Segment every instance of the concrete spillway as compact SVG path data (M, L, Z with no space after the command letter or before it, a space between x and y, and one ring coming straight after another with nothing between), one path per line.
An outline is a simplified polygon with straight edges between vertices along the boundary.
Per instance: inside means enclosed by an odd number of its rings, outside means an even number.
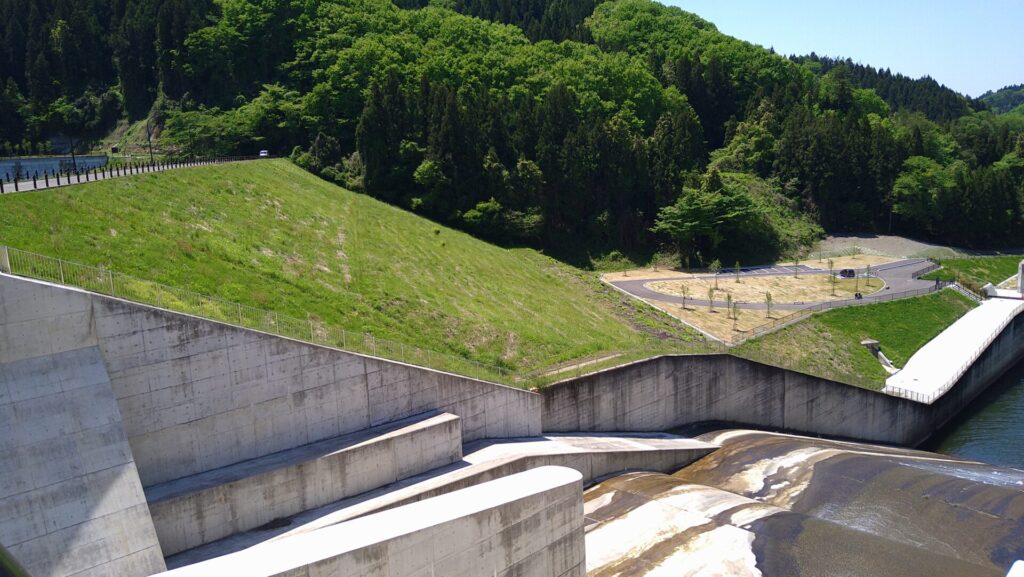
M866 575L942 576L1003 575L1024 552L1024 473L922 452L763 433L740 431L707 435L705 441L721 443L723 448L673 475L634 473L613 478L589 490L585 496L588 574L593 576L685 574L789 576Z

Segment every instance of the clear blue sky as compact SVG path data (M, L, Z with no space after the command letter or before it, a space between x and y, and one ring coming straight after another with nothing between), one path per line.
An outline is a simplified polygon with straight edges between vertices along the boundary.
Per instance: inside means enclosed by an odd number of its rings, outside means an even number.
M666 4L680 7L713 22L723 33L767 47L773 47L781 54L807 54L813 51L820 55L849 57L856 61L916 78L927 75L960 92L973 96L1008 85L1024 84L1024 0L863 0L852 2L824 0L660 0Z

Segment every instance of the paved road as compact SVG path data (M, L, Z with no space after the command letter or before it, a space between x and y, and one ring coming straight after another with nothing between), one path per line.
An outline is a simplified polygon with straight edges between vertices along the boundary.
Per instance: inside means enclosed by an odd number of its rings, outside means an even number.
M33 180L18 181L17 185L13 182L0 182L0 193L5 194L19 192L29 192L69 186L90 182L154 172L160 172L182 168L211 165L221 163L226 161L212 160L208 161L198 161L183 163L163 164L133 168L124 167L120 170L104 170L95 172L91 171L77 175L66 175L43 177Z
M919 280L915 277L923 270L931 266L931 262L925 259L910 259L872 267L872 274L882 279L887 287L871 295L866 295L862 301L847 300L843 301L831 301L839 306L856 302L886 300L890 295L907 291L927 289L935 286L934 281ZM674 278L636 279L614 281L609 283L637 298L683 305L706 306L710 303L706 299L684 298L658 292L646 287L648 283L655 282L690 279L689 275ZM740 278L764 276L793 276L794 266L776 265L741 270ZM797 310L818 304L818 302L774 303L772 309L785 310ZM765 303L736 302L740 309L763 310L767 307ZM827 271L800 265L800 275L828 275ZM718 276L731 278L734 272L722 272ZM725 301L715 301L715 306L726 306ZM715 275L704 275L697 278L714 278ZM857 269L858 274L864 273L867 269Z

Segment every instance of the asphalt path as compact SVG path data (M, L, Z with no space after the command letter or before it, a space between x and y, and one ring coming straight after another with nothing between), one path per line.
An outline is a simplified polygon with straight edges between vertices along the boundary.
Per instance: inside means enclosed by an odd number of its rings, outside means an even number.
M36 191L59 188L92 182L142 174L160 172L200 166L205 166L220 163L220 161L191 161L182 163L173 163L152 165L126 166L118 170L103 169L95 171L85 171L79 174L63 174L59 176L40 177L35 180L25 180L19 181L16 186L14 182L3 182L0 186L0 194Z
M887 286L878 292L864 296L862 300L849 299L840 301L818 301L791 303L779 303L771 305L773 310L797 310L813 306L822 302L829 302L837 306L848 304L885 300L894 294L934 287L936 282L917 279L922 271L933 264L926 259L908 259L891 263L871 267L872 276L881 278ZM682 305L706 306L710 303L705 299L687 298L661 293L646 287L647 283L691 279L692 275L671 278L641 279L621 280L610 282L615 287L637 298ZM764 276L788 276L794 274L794 266L777 265L742 269L739 277L744 278ZM766 310L766 303L735 302L737 308L753 310ZM828 271L799 265L799 275L829 275ZM719 277L732 278L736 272L722 272L718 273ZM697 278L712 279L717 275L697 275ZM726 306L725 301L714 301L715 306ZM866 268L856 270L856 274L866 274Z

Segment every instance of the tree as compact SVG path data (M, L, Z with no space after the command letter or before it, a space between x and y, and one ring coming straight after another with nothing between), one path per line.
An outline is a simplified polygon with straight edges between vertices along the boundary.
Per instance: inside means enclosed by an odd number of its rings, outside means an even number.
M736 284L740 283L740 277L741 269L740 262L738 261L737 260L734 266L735 280Z
M714 279L714 286L715 290L718 290L718 275L722 268L721 261L717 259L713 260L708 268L709 272L713 275Z
M676 243L682 255L693 254L700 248L714 250L720 243L726 234L741 227L755 212L754 204L747 195L740 191L729 190L724 186L717 170L711 169L705 177L703 185L700 189L686 188L674 204L663 208L660 212L652 231L672 238Z
M731 293L726 293L726 300L727 318L731 318L733 310L733 298Z
M829 276L831 287L831 293L833 297L835 296L836 278L834 271L834 259L828 259L829 272Z
M682 305L683 311L687 310L686 305L687 300L689 295L689 287L685 284L681 284L681 295L683 300Z
M773 303L773 298L771 292L766 292L765 294L766 314L766 318L771 318L771 315Z
M715 287L709 287L707 291L708 303L709 308L709 312L714 312L714 303Z

